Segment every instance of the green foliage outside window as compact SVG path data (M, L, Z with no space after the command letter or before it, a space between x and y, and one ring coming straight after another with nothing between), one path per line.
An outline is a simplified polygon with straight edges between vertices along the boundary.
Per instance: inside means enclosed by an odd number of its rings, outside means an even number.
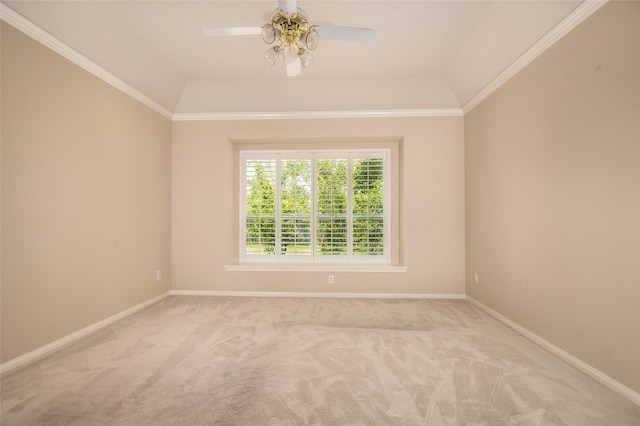
M275 222L276 202L275 197L276 193L275 186L275 161L271 160L253 161L247 163L247 175L251 177L247 179L246 202L246 236L247 252L251 254L274 254L275 246Z
M348 200L347 163L346 159L324 159L316 161L317 173L316 185L317 197L317 210L316 237L317 253L323 255L344 255L347 251L347 207Z
M353 168L353 249L354 255L382 255L384 251L384 222L383 218L384 196L384 179L383 160L377 159L365 159L354 161Z
M352 160L351 222L353 255L384 255L384 174L383 160L378 157ZM346 158L316 160L316 195L316 255L346 255L348 249L349 213L349 187ZM280 253L288 255L310 255L312 244L312 163L310 159L282 159L280 165ZM246 164L246 254L276 254L276 160L248 160Z
M288 159L281 162L281 246L281 254L302 255L311 253L311 184L312 180L311 161L307 159Z

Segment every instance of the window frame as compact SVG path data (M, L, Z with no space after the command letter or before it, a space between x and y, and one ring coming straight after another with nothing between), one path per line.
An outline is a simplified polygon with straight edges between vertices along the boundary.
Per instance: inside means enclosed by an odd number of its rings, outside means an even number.
M391 264L392 250L391 225L392 221L391 210L391 160L392 150L388 148L302 149L239 149L238 190L239 209L238 214L238 260L240 265L267 265L324 267L357 265L364 266L387 266ZM348 232L347 255L319 255L316 248L317 240L317 160L333 158L347 158L348 201L347 212ZM384 171L383 180L384 193L383 206L383 255L353 255L353 181L353 159L382 158ZM281 238L281 160L310 158L312 171L311 194L311 253L307 255L292 255L282 254L280 242ZM246 248L247 216L246 204L247 194L247 183L246 162L251 159L276 159L276 165L276 210L275 214L276 238L274 254L247 254Z

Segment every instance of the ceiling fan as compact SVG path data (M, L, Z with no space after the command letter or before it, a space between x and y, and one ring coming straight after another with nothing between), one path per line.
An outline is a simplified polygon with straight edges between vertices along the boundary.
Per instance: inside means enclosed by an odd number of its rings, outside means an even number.
M310 52L317 47L321 38L360 42L372 42L376 35L375 29L337 26L317 25L311 25L307 15L303 10L297 7L297 0L279 0L279 6L273 13L270 21L260 27L240 27L204 28L203 32L209 36L262 35L264 42L272 46L262 55L270 64L274 65L279 57L286 63L287 76L291 77L300 75L303 67L310 65L314 59Z

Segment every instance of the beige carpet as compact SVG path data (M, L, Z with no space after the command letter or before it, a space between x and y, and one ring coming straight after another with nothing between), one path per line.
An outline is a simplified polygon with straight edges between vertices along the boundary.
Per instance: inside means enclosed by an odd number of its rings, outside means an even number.
M173 297L166 299L40 361L2 378L2 425L375 425L640 425L640 408L599 384L461 300L385 300L200 297Z

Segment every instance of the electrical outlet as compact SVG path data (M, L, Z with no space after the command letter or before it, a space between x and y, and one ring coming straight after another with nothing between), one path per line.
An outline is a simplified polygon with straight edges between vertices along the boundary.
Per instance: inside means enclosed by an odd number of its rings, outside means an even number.
M161 270L157 270L156 273L156 280L161 280L161 275L162 277Z
M328 278L328 284L334 284L335 280L335 279L334 275L329 275Z
M474 273L474 282L475 284L479 284L479 275L478 273Z

